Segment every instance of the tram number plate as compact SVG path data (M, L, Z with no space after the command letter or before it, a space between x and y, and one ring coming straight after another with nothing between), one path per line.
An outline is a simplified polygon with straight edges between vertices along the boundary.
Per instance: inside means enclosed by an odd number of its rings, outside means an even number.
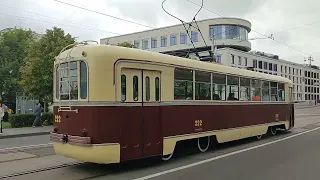
M195 120L195 127L201 127L202 125L202 120Z
M55 121L56 123L60 123L61 121L61 116L59 115L55 115Z

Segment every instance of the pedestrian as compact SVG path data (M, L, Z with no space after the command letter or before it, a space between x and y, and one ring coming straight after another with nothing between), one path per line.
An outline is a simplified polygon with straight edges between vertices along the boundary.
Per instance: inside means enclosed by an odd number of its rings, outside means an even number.
M42 110L43 110L41 106L40 101L37 105L37 106L34 111L35 117L35 119L33 123L33 127L40 126L41 126L41 120Z
M1 123L3 116L4 118L4 108L2 102L0 102L0 121Z
M5 104L1 104L3 105L4 113L3 120L4 122L8 122L9 120L8 108L9 109Z

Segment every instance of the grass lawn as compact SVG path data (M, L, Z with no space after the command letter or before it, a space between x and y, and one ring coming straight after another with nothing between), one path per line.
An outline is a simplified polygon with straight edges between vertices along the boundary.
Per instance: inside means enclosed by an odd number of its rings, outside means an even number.
M4 129L8 128L12 128L10 123L8 122L2 122L2 125Z

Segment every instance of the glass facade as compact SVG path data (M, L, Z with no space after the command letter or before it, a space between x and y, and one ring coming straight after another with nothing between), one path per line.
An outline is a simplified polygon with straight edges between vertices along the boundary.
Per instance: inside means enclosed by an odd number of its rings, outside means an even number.
M213 25L211 26L210 27L210 37L215 37L213 38L217 40L222 39L229 39L244 40L248 40L248 32L245 28L234 25Z

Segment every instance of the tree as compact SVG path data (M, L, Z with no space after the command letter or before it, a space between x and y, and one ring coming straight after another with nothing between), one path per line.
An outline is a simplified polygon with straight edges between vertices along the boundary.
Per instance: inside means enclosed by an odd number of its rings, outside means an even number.
M64 31L59 28L55 27L51 30L47 30L44 36L38 41L33 42L28 50L28 54L24 61L25 63L20 69L21 75L22 77L20 83L26 93L30 96L37 99L47 105L47 103L52 102L53 96L52 89L53 91L53 67L54 57L58 55L62 49L68 45L73 44L76 40L69 34L65 35Z
M3 92L3 101L11 108L15 109L16 93L22 92L22 89L18 82L20 79L20 74L18 70L22 64L24 59L27 54L27 50L30 45L34 40L33 32L31 30L27 30L15 28L11 28L4 31L0 32L0 96Z
M135 46L134 45L127 42L122 42L124 43L118 43L117 47L118 46L119 46L131 48L135 48Z

